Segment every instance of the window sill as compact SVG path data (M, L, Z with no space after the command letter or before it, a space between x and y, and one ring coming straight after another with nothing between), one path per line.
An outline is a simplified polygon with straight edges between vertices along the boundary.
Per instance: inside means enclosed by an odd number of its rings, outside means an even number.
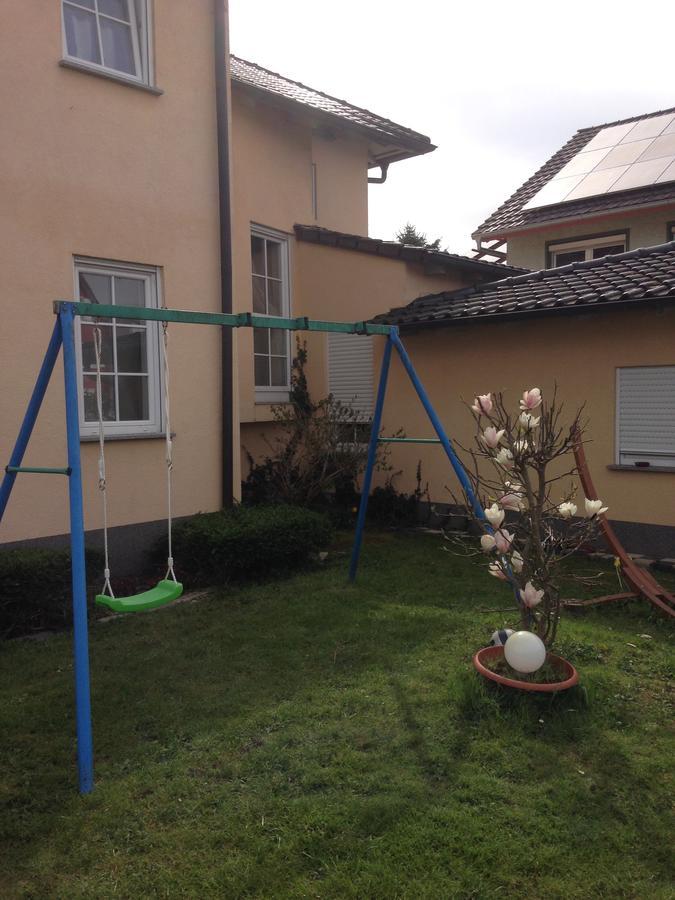
M122 74L118 74L100 69L83 62L66 58L64 58L59 61L59 66L87 73L88 74L138 89L157 96L162 95L164 91L156 87L127 77Z
M256 393L255 402L254 400L256 406L270 406L290 403L290 392L275 394L271 394L263 392L261 393Z
M607 466L607 469L614 471L621 471L643 473L667 473L671 474L675 473L675 467L667 466L661 466L639 467L631 465L625 465L613 464Z
M105 435L105 442L116 441L160 440L165 440L165 434L162 432L150 432L142 434L126 434ZM80 443L99 443L99 435L80 435ZM174 439L176 435L172 431L171 438Z

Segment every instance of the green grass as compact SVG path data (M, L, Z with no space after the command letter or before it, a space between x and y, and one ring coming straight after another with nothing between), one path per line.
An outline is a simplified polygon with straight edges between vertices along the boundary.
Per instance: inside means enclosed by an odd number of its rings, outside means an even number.
M358 586L345 585L345 555L332 554L326 568L265 585L223 591L191 604L96 625L90 631L97 789L86 799L76 794L70 639L64 634L42 642L16 641L2 645L0 659L0 896L41 898L174 897L369 898L672 898L670 782L672 712L667 700L670 625L641 603L564 616L559 649L579 667L583 687L552 698L514 696L484 686L471 667L471 654L496 628L512 624L508 592L482 569L441 551L439 537L368 535Z

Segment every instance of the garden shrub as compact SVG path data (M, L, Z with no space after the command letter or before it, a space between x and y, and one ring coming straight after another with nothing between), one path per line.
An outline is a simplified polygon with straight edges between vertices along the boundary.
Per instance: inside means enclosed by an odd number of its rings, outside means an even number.
M400 472L395 473L387 478L384 486L376 487L371 493L368 505L368 519L377 525L393 527L407 527L417 525L422 518L422 502L425 497L430 506L430 499L427 484L423 486L422 477L421 461L419 461L416 472L416 489L410 494L396 490L393 481Z
M196 515L176 525L173 534L173 553L181 579L192 586L222 584L231 581L257 580L273 574L290 572L306 564L312 555L325 548L332 540L332 527L326 516L303 508L284 505L240 507L213 513Z
M0 551L0 637L16 637L44 630L56 630L68 627L72 624L72 595L70 550L28 549L19 548ZM87 571L97 578L103 566L102 555L99 551L86 550Z

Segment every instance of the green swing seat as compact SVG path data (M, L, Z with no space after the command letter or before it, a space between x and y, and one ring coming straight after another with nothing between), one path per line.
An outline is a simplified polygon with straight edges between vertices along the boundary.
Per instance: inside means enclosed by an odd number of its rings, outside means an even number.
M163 579L153 588L139 594L127 597L119 597L113 598L105 594L98 594L95 598L96 603L107 607L116 612L139 612L149 610L163 606L179 598L183 592L183 584L169 579Z

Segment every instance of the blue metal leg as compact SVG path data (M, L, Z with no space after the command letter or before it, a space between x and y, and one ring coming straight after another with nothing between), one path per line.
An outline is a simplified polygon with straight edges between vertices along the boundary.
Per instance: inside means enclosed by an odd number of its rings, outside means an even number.
M78 382L74 335L74 318L72 308L63 306L59 314L63 343L68 461L71 472L69 479L69 494L72 568L74 660L78 767L80 792L85 794L93 790L93 754L89 666L83 505L81 471L78 401Z
M14 468L20 467L48 385L57 358L60 350L62 341L60 320L57 318L43 362L41 367L8 465ZM11 493L16 478L17 472L6 472L0 487L0 521L1 521Z
M391 340L398 352L400 358L425 409L466 495L477 517L484 519L485 515L482 507L475 494L462 464L458 458L438 416L435 411L427 394L400 339L398 333L392 333Z
M375 465L378 441L392 349L391 337L388 337L384 349L377 397L371 429L366 469L364 475L354 541L349 572L349 580L353 582L356 576L359 560L373 471Z

